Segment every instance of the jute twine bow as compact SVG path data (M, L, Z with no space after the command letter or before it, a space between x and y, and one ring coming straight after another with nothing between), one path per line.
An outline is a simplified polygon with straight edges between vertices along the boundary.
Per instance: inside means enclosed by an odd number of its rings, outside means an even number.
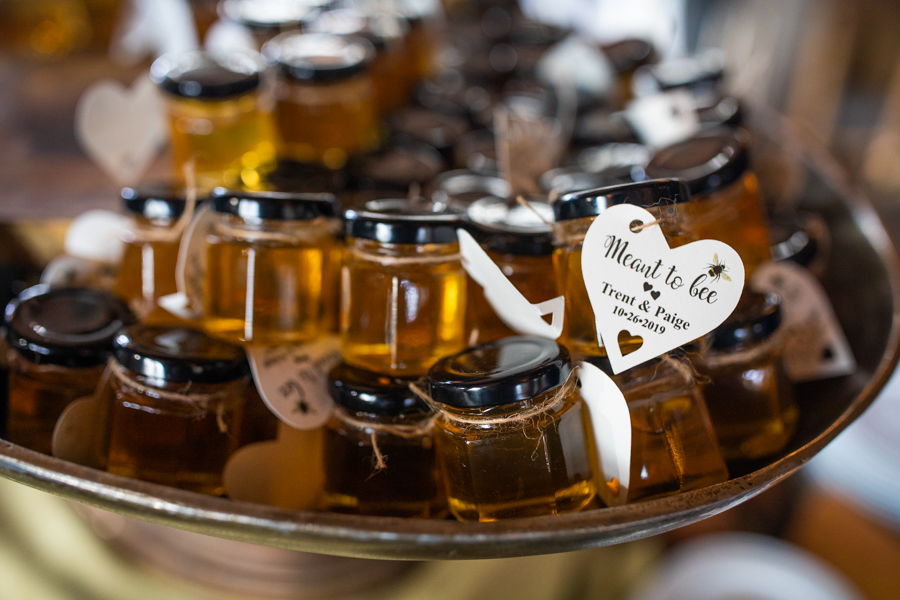
M334 416L340 421L356 428L370 431L370 440L374 457L374 466L373 475L387 468L387 455L383 454L378 443L378 434L384 434L409 439L423 438L431 433L437 414L433 414L414 424L385 424L359 420L349 415L345 410L334 410Z

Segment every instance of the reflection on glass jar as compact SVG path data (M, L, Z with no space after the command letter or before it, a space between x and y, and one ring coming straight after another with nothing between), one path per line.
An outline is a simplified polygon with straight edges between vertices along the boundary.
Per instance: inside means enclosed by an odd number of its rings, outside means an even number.
M124 329L115 339L114 360L110 360L108 384L99 392L99 400L109 407L108 456L107 470L114 474L212 495L223 495L222 473L226 462L238 445L247 388L250 384L249 369L242 348L220 342L192 329L135 325Z
M339 222L336 217L336 199L331 194L293 194L274 192L242 192L221 189L214 192L214 209L219 215L213 234L207 238L207 266L204 285L204 328L211 335L239 343L276 344L309 341L332 329L337 319L338 273L340 261Z
M596 451L588 412L579 394L567 350L551 340L529 337L512 337L490 343L441 360L430 371L427 378L428 392L440 411L435 431L439 462L446 486L450 511L461 520L491 521L500 519L576 512L585 507L596 495Z
M595 218L608 207L619 204L632 204L646 209L662 222L661 227L670 246L677 247L697 239L694 233L685 227L682 217L683 210L690 197L687 189L681 181L672 179L626 184L564 195L552 203L557 224L554 230L558 245L554 255L555 268L560 290L565 295L566 311L565 322L562 338L567 347L577 356L605 356L606 352L598 343L594 316L582 274L582 249L584 237Z
M439 358L459 351L465 347L466 274L461 264L456 229L460 224L460 215L455 213L432 212L429 206L415 207L404 201L374 201L363 211L345 212L347 242L342 269L341 335L342 357L348 364L374 372L403 376L422 376Z
M275 145L270 115L263 109L260 91L262 62L258 54L246 52L234 52L222 57L196 51L187 53L164 55L151 66L151 77L165 93L165 104L168 117L175 179L183 182L185 165L193 160L196 183L201 190L208 191L217 186L256 186L275 163Z
M793 397L791 385L784 372L781 360L783 336L780 330L781 318L780 298L772 295L766 296L754 293L748 302L712 333L710 348L697 363L699 372L710 381L704 390L713 424L723 453L727 459L753 459L771 455L780 451L785 447L796 429L798 409Z
M68 288L51 290L45 285L39 285L25 291L8 305L6 311L8 327L9 400L7 429L9 441L46 454L50 454L52 434L57 420L67 406L76 399L94 393L112 349L113 338L120 327L135 320L125 304L109 294L91 289Z
M325 504L328 510L356 514L427 518L440 518L446 514L444 493L437 473L433 435L433 412L410 391L406 381L367 372L342 363L335 367L329 375L330 392L336 403L335 412L325 428L324 452L325 470Z
M276 37L265 45L264 52L269 62L275 66L278 74L274 92L276 99L275 117L281 145L278 153L281 157L302 162L317 162L335 170L343 167L349 155L372 149L377 145L379 136L370 68L375 52L370 42L358 37L342 37L323 34L305 34L287 33Z

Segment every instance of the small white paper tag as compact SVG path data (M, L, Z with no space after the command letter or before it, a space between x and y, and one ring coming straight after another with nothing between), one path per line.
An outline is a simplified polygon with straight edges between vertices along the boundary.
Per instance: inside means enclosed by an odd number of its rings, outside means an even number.
M809 271L798 265L785 261L765 263L756 270L751 281L751 288L758 292L778 294L782 299L783 327L787 333L785 337L784 364L788 377L795 383L849 375L855 372L857 366L848 342L826 294L818 280Z
M195 209L191 222L186 227L181 240L176 265L176 285L178 293L160 299L159 304L174 314L183 318L200 318L204 302L204 280L207 267L207 255L206 251L207 237L214 232L217 216L210 203L206 202ZM181 313L189 315L185 317Z
M299 346L253 346L246 348L254 380L261 396L272 412L285 423L297 429L314 429L324 424L332 413L334 404L327 388L327 373L340 359L340 342L338 336L329 336L312 343Z
M608 507L626 503L630 480L632 429L630 412L625 398L612 379L601 370L590 363L580 362L579 367L580 393L589 410L598 454L602 480L606 485L599 486L598 493ZM617 485L619 494L614 494Z
M111 54L114 59L126 64L135 64L148 57L153 58L166 53L181 53L199 48L198 37L190 3L186 0L132 0L128 18L120 33L111 45Z
M125 185L137 182L156 157L167 137L162 105L154 84L145 72L137 78L131 88L127 89L116 81L102 80L91 85L80 97L75 113L75 132L80 145L90 158L116 182Z
M257 43L249 29L241 24L228 21L217 20L206 32L204 46L207 51L216 55L221 55L243 50L256 51L260 50Z
M120 264L124 251L123 237L131 230L131 220L124 216L107 210L89 210L75 217L68 227L65 238L64 248L67 255L87 260L108 264Z
M700 125L696 110L696 101L690 92L683 90L672 91L644 96L636 99L629 104L625 112L626 117L643 143L656 147L663 147L687 139L699 131Z
M537 77L542 81L557 86L574 84L577 89L598 97L607 96L613 91L616 82L614 69L607 56L593 43L578 35L571 35L556 44L544 53L537 65L536 70Z
M564 297L560 296L538 304L531 304L515 287L470 234L462 229L457 229L463 266L467 272L483 289L485 297L501 320L509 327L520 334L539 336L555 340L562 332L564 317ZM541 316L552 313L552 321L549 325Z
M729 245L713 240L699 240L671 250L660 227L656 224L636 231L631 230L632 225L652 223L656 217L641 207L624 204L610 207L600 214L590 226L583 243L582 270L587 291L595 316L598 336L604 343L614 373L619 373L699 338L719 325L732 313L740 298L744 283L744 266L739 256ZM623 336L640 336L643 341L639 348L623 357L617 341Z

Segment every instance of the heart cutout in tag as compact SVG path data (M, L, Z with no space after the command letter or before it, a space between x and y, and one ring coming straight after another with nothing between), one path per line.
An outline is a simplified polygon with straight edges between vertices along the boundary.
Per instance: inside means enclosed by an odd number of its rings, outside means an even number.
M626 330L621 330L617 336L617 340L623 356L626 356L640 349L643 344L643 338L632 334Z
M737 306L744 284L744 266L739 256L729 245L713 240L701 240L675 248L670 248L660 227L651 213L637 206L622 204L605 209L592 223L585 237L582 254L582 270L585 284L594 314L598 338L603 341L614 373L620 373L699 338L721 324ZM626 354L618 347L619 331L638 330L643 341L640 347ZM642 288L648 282L663 293L654 298ZM635 221L653 225L637 228L631 226Z

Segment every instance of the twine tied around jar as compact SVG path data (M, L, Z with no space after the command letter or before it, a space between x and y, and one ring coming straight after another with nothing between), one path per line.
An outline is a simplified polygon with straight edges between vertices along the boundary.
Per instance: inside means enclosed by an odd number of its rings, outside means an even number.
M370 430L370 440L374 457L374 466L373 475L387 468L387 456L382 453L379 446L377 437L379 433L391 435L405 439L414 439L426 436L432 431L434 423L438 415L434 413L414 424L394 424L374 423L357 419L341 410L335 410L333 416L344 423L363 430Z

